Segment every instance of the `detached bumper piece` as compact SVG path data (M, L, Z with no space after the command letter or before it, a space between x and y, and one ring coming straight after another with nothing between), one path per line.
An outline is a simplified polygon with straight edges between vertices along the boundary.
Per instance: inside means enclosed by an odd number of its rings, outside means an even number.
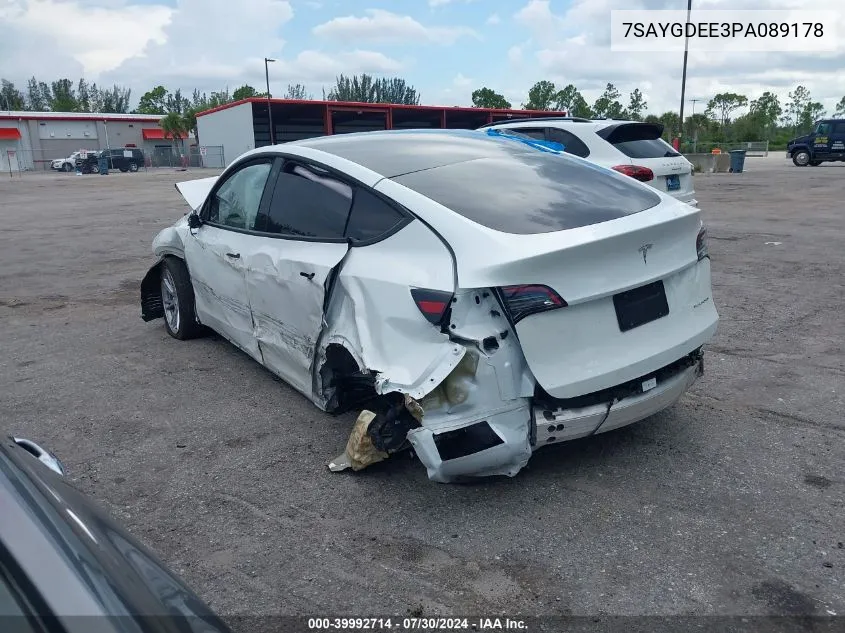
M535 449L545 445L568 441L617 429L645 419L674 404L703 373L703 359L699 351L652 374L617 388L615 395L599 393L580 401L581 406L552 406L548 403L535 403L533 414L536 434ZM596 402L603 394L607 402Z
M420 460L426 468L430 479L444 484L473 478L500 475L513 477L525 466L531 456L530 433L530 416L526 406L522 406L516 409L487 416L485 420L455 429L436 432L430 428L422 427L411 430L407 436Z
M141 317L145 322L164 317L164 312L160 287L161 273L160 269L161 263L158 263L149 270L142 281L141 286Z

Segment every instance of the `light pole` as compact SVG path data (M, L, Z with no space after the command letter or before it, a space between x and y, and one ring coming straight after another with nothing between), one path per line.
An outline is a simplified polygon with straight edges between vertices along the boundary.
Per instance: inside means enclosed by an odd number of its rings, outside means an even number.
M681 97L679 119L679 133L678 140L679 146L683 133L684 109L686 76L687 72L688 52L688 26L690 19L692 0L688 0L687 20L685 26L685 46L683 62Z
M272 112L269 78L268 63L277 61L274 59L264 57L265 67L266 91L270 132L270 144L274 146L274 134Z

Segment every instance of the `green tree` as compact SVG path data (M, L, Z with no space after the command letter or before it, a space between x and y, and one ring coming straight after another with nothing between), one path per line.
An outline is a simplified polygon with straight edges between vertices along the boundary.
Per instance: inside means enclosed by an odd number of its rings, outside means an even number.
M837 104L835 108L834 117L841 117L845 116L845 96L843 96Z
M528 110L536 110L547 111L556 109L558 100L558 94L554 82L543 80L534 84L528 93L528 101L522 105L523 109Z
M811 100L810 93L804 86L800 85L793 91L788 93L789 102L788 102L784 119L785 124L792 127L793 131L798 127L802 114Z
M122 86L115 85L110 89L100 89L100 105L99 112L108 113L128 113L131 94L131 89L120 87Z
M705 113L712 118L720 122L721 127L724 129L730 121L731 114L741 107L745 107L748 103L747 97L734 93L725 92L715 95L708 103Z
M288 84L284 97L285 99L296 100L313 100L313 95L307 91L307 89L305 85L297 83L298 84Z
M577 89L574 85L570 84L556 94L556 109L566 111L570 116L592 118L593 114L591 109L581 93Z
M816 121L825 117L825 110L823 106L820 102L809 101L806 105L799 118L799 128L803 131L810 131Z
M336 78L336 85L330 91L327 98L334 101L348 101L366 103L390 103L410 105L419 105L420 97L416 90L401 78L377 79L367 74L356 75L349 77L342 74Z
M159 122L160 127L164 130L164 134L165 138L176 140L177 144L184 152L184 141L183 137L187 136L190 129L190 124L186 119L186 117L176 112L170 112L162 118Z
M51 89L51 98L49 104L50 110L56 112L74 112L78 111L78 104L73 83L70 79L64 78L52 82Z
M27 105L27 109L33 111L46 111L49 106L49 101L52 96L47 85L42 82L38 82L34 76L28 80L26 97Z
M638 87L630 94L629 105L627 110L629 118L635 121L641 121L645 113L647 107L647 103Z
M179 114L184 114L190 106L190 101L181 95L181 89L177 89L172 93L168 93L165 100L166 113L175 112Z
M511 109L511 103L506 100L504 96L487 87L483 87L473 91L471 95L473 107L482 108Z
M658 117L657 121L664 126L662 138L668 142L673 138L679 128L679 113L672 111L667 111Z
M163 85L159 85L145 93L140 97L139 104L135 112L143 114L158 115L166 114L166 99L168 95L167 89Z
M757 99L750 102L749 121L755 130L749 130L749 133L756 133L755 139L763 137L769 140L783 111L782 107L778 98L774 93L766 91Z
M16 88L13 83L4 79L0 79L0 109L19 111L26 109L26 102L24 94Z
M249 85L246 84L234 90L232 94L232 100L237 101L260 96L256 89Z
M91 112L90 93L89 85L84 78L80 78L77 87L77 96L78 108L80 112Z
M714 121L704 114L698 113L686 118L685 123L686 134L695 141L702 139L710 139L715 133Z
M605 117L615 119L626 117L626 113L623 105L619 100L621 93L612 83L608 83L604 91L594 104L592 109L595 116L599 118Z
M376 93L378 102L407 105L420 105L420 97L415 88L407 84L405 80L400 78L383 78L378 81Z

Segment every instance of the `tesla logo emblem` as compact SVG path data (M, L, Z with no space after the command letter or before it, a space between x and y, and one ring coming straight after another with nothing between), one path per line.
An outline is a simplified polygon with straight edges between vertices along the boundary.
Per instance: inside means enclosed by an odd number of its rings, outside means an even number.
M645 265L647 262L647 254L649 250L653 247L653 244L649 243L650 244L645 244L638 249L638 250L642 255L644 263Z

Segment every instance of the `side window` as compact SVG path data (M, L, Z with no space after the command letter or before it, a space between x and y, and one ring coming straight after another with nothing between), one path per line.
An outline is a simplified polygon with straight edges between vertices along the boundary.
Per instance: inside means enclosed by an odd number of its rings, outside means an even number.
M272 162L262 162L248 165L231 174L226 180L216 191L209 206L207 221L213 223L234 228L252 230L256 228L256 220L265 185L272 166Z
M352 200L352 190L349 185L331 176L328 172L313 166L309 167L296 163L288 162L281 171L275 185L267 216L261 218L256 228L260 231L284 235L328 239L343 239Z
M565 152L584 158L588 157L590 153L589 148L575 135L567 131L557 128L550 128L549 133L549 140L555 142L563 144L565 148Z
M834 127L833 132L833 133L838 134L845 134L845 121L841 122L837 122Z
M514 131L531 137L540 140L546 140L546 132L545 128L526 128L518 127L516 128L509 128Z
M373 193L366 189L360 188L355 191L351 213L346 232L346 237L359 241L365 241L374 239L388 232L403 220L405 216Z
M819 123L816 129L816 134L823 135L829 135L831 130L831 125L828 123Z

